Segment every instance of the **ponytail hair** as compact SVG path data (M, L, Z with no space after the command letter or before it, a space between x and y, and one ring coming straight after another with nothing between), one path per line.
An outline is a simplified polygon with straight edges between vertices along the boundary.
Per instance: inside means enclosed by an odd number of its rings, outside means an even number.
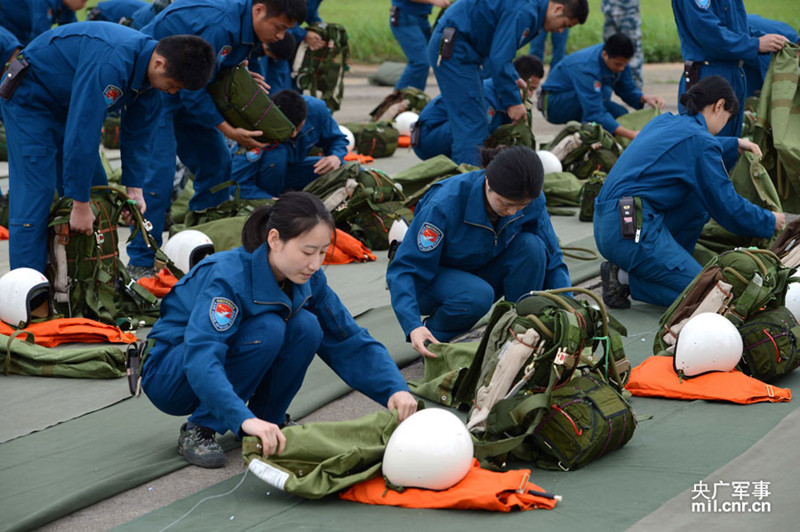
M335 231L335 223L331 214L317 196L307 192L285 192L276 201L274 205L264 205L254 210L247 219L242 230L242 244L246 251L252 252L266 242L270 230L277 229L280 240L287 241L301 235L321 223L328 225L331 231Z
M680 102L687 110L689 115L698 115L707 105L713 105L722 98L725 102L724 109L734 115L738 114L740 105L731 85L726 79L718 75L714 75L701 79L687 91L681 95Z
M517 201L532 200L538 198L543 188L544 176L543 166L540 159L534 150L525 146L507 146L501 145L494 148L486 148L481 152L482 162L486 169L485 173L488 180L489 187L499 195L510 200Z

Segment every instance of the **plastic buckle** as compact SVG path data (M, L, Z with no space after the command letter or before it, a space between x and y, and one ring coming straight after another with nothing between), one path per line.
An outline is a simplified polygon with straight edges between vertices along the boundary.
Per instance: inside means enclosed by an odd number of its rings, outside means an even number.
M131 395L138 395L140 392L139 375L140 377L141 350L140 347L136 342L128 346L126 353L126 367L127 379Z
M105 239L104 234L97 232L94 233L97 245L101 245L104 243Z

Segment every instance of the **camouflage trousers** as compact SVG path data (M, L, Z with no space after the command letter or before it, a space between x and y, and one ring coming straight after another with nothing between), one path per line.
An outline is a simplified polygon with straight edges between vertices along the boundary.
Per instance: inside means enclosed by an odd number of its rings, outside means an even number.
M605 15L603 33L604 40L616 33L624 33L632 40L635 46L635 52L629 64L636 84L641 89L643 85L643 71L644 57L642 45L641 18L639 6L639 0L602 0L602 10Z

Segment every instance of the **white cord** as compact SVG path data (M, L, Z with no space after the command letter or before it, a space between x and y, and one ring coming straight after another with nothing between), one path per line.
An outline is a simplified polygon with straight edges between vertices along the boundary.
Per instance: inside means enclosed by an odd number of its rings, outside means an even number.
M209 500L226 496L231 494L237 490L243 483L250 469L247 469L241 480L239 482L234 488L225 493L216 495L209 496L204 498L198 502L188 511L182 516L176 520L160 530L160 532L164 532L178 523L184 519L188 516L200 505L205 502Z

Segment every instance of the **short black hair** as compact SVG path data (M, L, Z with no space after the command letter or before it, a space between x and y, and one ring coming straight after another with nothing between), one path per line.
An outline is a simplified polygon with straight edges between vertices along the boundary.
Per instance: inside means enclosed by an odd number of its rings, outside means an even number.
M158 41L155 51L164 57L167 61L166 70L166 76L175 80L183 85L187 90L198 90L206 86L214 72L216 61L216 57L213 49L209 43L199 36L191 35L174 35L165 37Z
M307 117L307 105L302 95L292 90L283 90L272 97L273 102L292 123L295 127L299 126Z
M725 102L724 109L728 111L733 115L737 115L740 107L740 103L729 81L721 76L714 75L703 78L696 83L680 97L680 103L686 108L689 115L698 115L707 105L713 105L722 98Z
M633 42L629 36L623 33L617 33L608 37L605 42L603 48L609 58L622 58L629 59L633 57L635 51L635 47Z
M268 44L267 47L276 60L289 60L294 56L296 47L296 41L292 33L286 32L283 39Z
M490 189L503 197L513 201L522 201L536 199L542 191L544 180L544 172L542 163L535 151L526 146L499 146L490 153L486 149L482 155L483 162L486 166L485 172Z
M577 19L579 24L584 24L588 18L589 10L588 0L550 0L551 2L563 5L565 6L565 14L571 19Z
M544 66L540 58L535 55L531 54L521 56L515 59L513 64L520 78L527 80L531 77L544 78Z
M262 4L266 6L266 17L277 17L283 14L291 21L299 23L305 21L307 14L306 0L253 0L253 5Z

